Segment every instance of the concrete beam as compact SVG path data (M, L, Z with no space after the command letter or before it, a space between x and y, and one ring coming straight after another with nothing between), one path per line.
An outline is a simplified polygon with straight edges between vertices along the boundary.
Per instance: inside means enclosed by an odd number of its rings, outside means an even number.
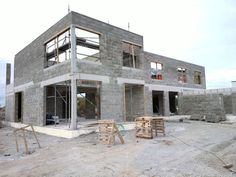
M80 79L83 80L100 81L104 83L110 83L110 77L101 75L90 74L78 73L77 75L76 73L76 78L80 80Z
M118 77L117 79L117 83L120 84L125 84L123 83L131 84L144 85L145 83L145 81L143 80L135 79L131 79Z

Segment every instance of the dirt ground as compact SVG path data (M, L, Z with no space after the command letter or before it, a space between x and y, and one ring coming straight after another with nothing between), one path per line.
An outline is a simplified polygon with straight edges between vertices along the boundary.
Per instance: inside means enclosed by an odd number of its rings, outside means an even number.
M122 132L125 140L125 145L120 144L118 140L114 146L109 146L98 144L96 134L91 134L73 139L66 139L49 136L41 134L37 134L43 148L39 149L31 133L27 133L31 154L25 156L23 142L21 142L20 152L16 153L14 137L12 128L6 127L0 129L0 177L22 176L63 177L85 177L89 176L94 177L145 177L149 176L172 177L192 177L196 176L213 177L227 177L236 176L235 174L222 167L222 162L210 153L202 150L202 149L216 153L220 157L227 163L233 163L232 170L236 171L236 124L230 125L216 124L197 121L191 121L187 120L182 123L172 122L166 122L166 137L160 136L150 139L145 139L135 138L135 131L130 131Z

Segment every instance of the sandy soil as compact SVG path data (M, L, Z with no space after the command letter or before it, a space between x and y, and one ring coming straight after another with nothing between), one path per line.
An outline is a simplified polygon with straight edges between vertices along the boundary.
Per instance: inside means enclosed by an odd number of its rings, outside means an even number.
M135 138L135 132L131 131L123 132L125 144L121 145L118 140L114 146L109 146L98 144L96 134L92 134L69 140L45 135L41 134L37 134L43 148L39 149L31 133L27 133L31 154L25 156L23 142L21 142L20 152L16 153L13 133L13 129L8 127L0 129L0 176L42 176L49 177L54 176L61 177L78 176L83 177L87 176L96 177L108 177L112 176L125 177L144 177L149 176L174 177L190 177L194 176L217 177L231 177L236 175L222 167L222 162L208 152L200 150L199 148L214 152L225 161L233 164L232 170L236 170L236 124L230 125L215 124L197 121L189 121L187 120L183 123L166 122L166 128L167 136L159 136L152 139L145 139Z

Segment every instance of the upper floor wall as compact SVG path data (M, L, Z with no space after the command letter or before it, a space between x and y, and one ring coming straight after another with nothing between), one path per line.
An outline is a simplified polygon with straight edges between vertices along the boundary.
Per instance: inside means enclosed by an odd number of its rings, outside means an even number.
M192 88L205 89L206 87L205 72L205 68L202 66L197 65L178 60L155 54L147 52L144 52L145 68L145 78L146 82L150 84L167 85L179 87L185 87Z
M80 14L73 12L71 12L50 28L18 53L16 54L15 59L14 77L15 79L14 86L25 84L31 82L38 82L68 73L70 73L70 50L63 54L67 55L67 59L59 60L59 56L66 47L70 47L70 26L73 24L78 30L76 34L77 56L78 60L77 64L78 72L91 74L106 75L112 77L117 77L121 75L123 63L123 58L124 44L139 46L140 53L139 68L143 66L142 56L143 50L143 37L128 31ZM83 36L89 34L96 34L98 37L98 44L94 45L92 41L92 37L89 39ZM94 53L90 56L86 56L85 52L89 49L87 48L98 49L100 54ZM98 62L93 60L92 58L99 58ZM60 37L67 33L63 39ZM66 46L63 44L69 44ZM137 51L131 51L135 53Z

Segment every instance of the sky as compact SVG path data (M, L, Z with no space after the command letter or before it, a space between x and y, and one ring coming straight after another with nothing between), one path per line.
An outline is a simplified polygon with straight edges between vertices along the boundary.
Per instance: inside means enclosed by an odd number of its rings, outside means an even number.
M3 94L5 79L4 72L5 62L13 62L15 54L18 52L68 13L68 4L71 10L111 24L120 27L124 29L128 29L128 22L130 25L130 31L140 34L144 37L144 50L150 52L166 56L204 66L206 71L206 81L208 89L215 88L224 88L231 87L231 81L236 80L236 0L150 0L146 1L140 0L121 0L117 1L111 0L101 0L97 1L87 0L42 0L38 1L32 0L8 0L1 2L0 11L0 22L1 22L0 35L0 101Z

